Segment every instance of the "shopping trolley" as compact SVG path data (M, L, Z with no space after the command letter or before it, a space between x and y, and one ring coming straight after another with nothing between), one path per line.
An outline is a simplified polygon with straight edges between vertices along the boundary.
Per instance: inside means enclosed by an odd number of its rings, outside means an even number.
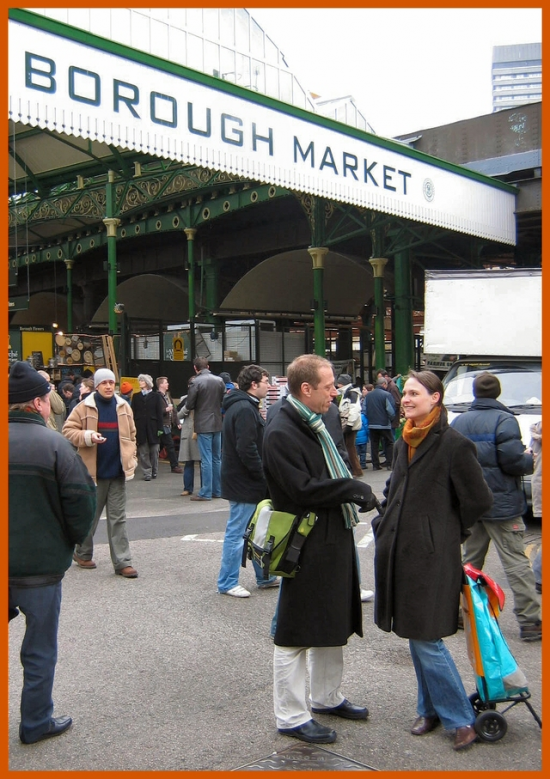
M494 743L504 737L508 727L504 714L518 704L524 703L539 726L543 724L529 701L530 697L527 680L510 651L500 629L498 617L504 606L505 596L500 586L490 577L467 563L464 567L464 578L461 598L468 654L476 679L477 691L469 696L476 716L474 727L481 740ZM507 704L503 710L496 711L497 704Z

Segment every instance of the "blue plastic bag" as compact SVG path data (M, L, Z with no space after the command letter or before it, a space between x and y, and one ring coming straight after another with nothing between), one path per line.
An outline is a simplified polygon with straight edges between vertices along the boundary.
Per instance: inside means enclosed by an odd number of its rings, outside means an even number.
M527 680L510 651L500 629L497 617L504 602L503 593L494 582L472 566L465 566L464 575L465 579L462 592L462 606L469 659L475 674L477 689L480 697L484 702L508 699L528 691ZM499 604L499 593L502 599Z

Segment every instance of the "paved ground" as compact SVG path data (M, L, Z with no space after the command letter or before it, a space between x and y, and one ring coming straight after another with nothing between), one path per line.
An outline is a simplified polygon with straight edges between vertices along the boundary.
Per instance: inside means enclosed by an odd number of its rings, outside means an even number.
M59 658L54 691L55 715L71 714L75 722L71 730L60 737L27 747L20 744L17 734L21 671L18 656L24 625L21 616L10 623L9 658L9 769L57 771L233 770L300 743L276 733L272 705L272 644L269 631L278 591L257 591L250 566L242 574L240 582L252 590L252 597L243 601L216 594L216 583L227 508L225 500L196 504L180 496L183 479L162 465L157 481L146 483L137 478L129 484L128 521L134 563L140 575L136 581L114 577L102 522L98 531L96 551L97 571L86 571L73 566L65 576L59 638ZM533 771L541 769L541 731L523 703L506 713L508 732L500 742L476 744L464 753L453 752L451 736L440 729L424 737L413 737L407 732L415 716L415 679L406 642L378 630L372 622L372 604L364 604L364 638L352 637L345 651L344 692L353 702L367 704L371 712L367 723L323 718L338 730L338 740L328 748L334 753L382 771L401 770ZM520 642L508 590L509 600L500 622L510 647L528 679L534 708L541 713L541 645ZM373 548L368 514L364 523L357 530L364 587L372 587ZM469 692L476 690L462 632L447 640ZM388 472L366 471L364 477L380 496ZM486 569L503 585L501 563L491 554ZM533 552L541 538L535 525L528 537Z

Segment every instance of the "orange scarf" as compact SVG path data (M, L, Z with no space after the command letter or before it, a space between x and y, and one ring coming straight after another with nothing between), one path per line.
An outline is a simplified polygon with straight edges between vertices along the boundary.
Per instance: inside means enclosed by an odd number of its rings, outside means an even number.
M408 445L408 462L410 463L415 453L416 449L425 439L435 423L439 420L441 412L441 406L435 406L421 425L415 426L412 420L408 419L403 428L402 437Z

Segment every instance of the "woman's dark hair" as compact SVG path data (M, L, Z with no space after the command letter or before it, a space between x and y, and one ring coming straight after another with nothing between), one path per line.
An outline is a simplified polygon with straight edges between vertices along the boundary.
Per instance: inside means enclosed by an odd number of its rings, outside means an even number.
M444 391L444 387L441 381L437 375L431 371L425 370L423 371L409 371L407 379L412 378L419 382L428 392L430 394L439 393L440 396L437 405L441 406L443 403Z

